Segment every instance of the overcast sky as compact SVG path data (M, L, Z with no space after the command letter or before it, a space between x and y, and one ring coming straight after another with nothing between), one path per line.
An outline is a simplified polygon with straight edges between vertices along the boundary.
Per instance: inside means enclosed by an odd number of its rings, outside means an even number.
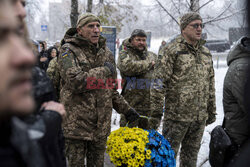
M216 4L217 7L221 7L224 3L224 1L222 0L215 0L209 4ZM149 5L157 3L154 1L156 0L141 0L141 3L145 5ZM44 6L48 6L49 2L61 2L61 0L41 0L44 1ZM98 0L92 0L95 2L93 3L100 1ZM204 4L202 2L204 0L201 0L201 3L200 5ZM88 1L86 0L79 0L82 1Z

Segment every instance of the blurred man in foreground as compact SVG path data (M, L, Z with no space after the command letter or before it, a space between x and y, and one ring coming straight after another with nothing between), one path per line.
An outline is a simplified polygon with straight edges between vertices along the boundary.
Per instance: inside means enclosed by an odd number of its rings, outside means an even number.
M31 73L31 68L32 66L32 78L30 75L29 81L32 81L32 100L35 99L35 106L32 111L34 111L33 113L25 114L19 117L27 123L27 130L29 133L32 140L39 143L39 148L40 146L42 154L41 158L44 157L45 162L43 163L47 166L65 166L66 164L63 158L63 145L62 134L60 133L62 118L65 114L64 105L60 104L53 101L53 87L50 82L48 77L37 67L33 67L35 60L33 60L33 64L29 66L27 72ZM11 5L12 9L8 9L15 15L17 22L16 30L26 47L29 51L32 56L32 60L36 58L32 53L30 44L28 38L28 34L26 26L24 19L26 17L25 4L25 0L12 0L8 1ZM23 105L28 106L24 102ZM17 53L20 54L23 52Z
M0 60L0 74L1 78L0 83L0 129L1 133L0 146L0 167L13 167L26 166L30 167L37 166L45 166L38 143L32 140L31 139L28 133L27 125L15 116L23 116L31 113L34 108L34 102L32 96L31 69L35 62L35 58L20 34L12 6L10 6L9 1L0 0Z

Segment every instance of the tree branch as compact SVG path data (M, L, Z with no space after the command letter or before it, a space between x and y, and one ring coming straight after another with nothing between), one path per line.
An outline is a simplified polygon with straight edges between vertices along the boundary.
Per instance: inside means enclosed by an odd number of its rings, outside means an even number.
M178 24L176 25L179 25L178 21L171 15L171 12L170 14L166 8L164 8L164 6L158 1L160 0L155 0L166 13Z
M172 3L178 12L180 14L181 14L180 11L179 7L178 9L177 7L173 0L171 0Z
M232 4L231 2L226 9L219 14L219 15L215 17L211 20L205 23L204 24L212 22L219 19L230 7Z
M209 1L199 7L195 12L199 11L199 10L211 2L215 0L209 0Z
M221 17L221 15L218 16L209 21L203 23L206 24L218 21L226 19L231 17L234 16L234 15L239 13L247 9L242 9L238 11L233 13L230 15L223 17Z
M87 11L87 12L91 13L92 11L93 4L93 0L88 0Z
M187 5L188 3L188 8L192 7L191 6L191 5L188 0L186 0Z

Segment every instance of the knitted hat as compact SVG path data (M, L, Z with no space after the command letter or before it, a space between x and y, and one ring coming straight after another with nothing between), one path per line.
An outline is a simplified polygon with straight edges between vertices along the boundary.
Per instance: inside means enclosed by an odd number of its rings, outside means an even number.
M145 37L147 37L146 32L144 30L140 29L135 29L132 33L130 39L131 39L136 36Z
M185 14L181 17L180 22L180 29L182 30L191 22L195 20L201 20L202 22L202 19L200 15L198 13L194 12L190 12Z
M81 27L91 22L99 22L100 24L100 19L98 17L91 13L87 13L80 15L78 18L77 24L77 28Z

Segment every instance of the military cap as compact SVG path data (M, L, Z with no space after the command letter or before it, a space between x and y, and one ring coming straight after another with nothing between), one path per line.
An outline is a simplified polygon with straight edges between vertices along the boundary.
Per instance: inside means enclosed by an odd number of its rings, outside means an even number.
M144 30L140 29L135 29L132 33L130 39L131 39L136 36L145 37L147 37L146 32Z
M91 22L99 22L100 24L100 19L98 17L91 13L87 13L80 15L78 18L77 24L77 28L81 27Z
M180 22L180 29L182 30L191 22L195 20L201 20L202 22L202 19L200 15L198 13L194 12L189 12L185 14L181 17Z

